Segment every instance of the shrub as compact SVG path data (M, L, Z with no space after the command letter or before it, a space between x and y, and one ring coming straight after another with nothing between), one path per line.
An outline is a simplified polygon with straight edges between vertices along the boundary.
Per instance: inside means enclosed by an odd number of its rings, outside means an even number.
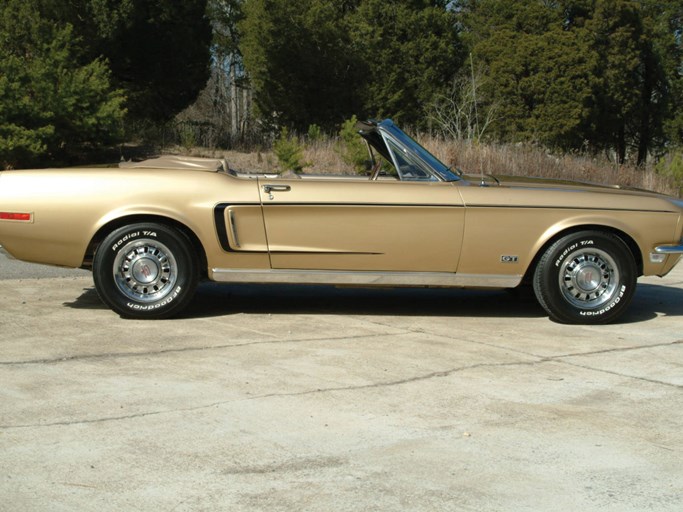
M359 137L356 129L357 119L355 115L343 123L340 132L340 144L337 149L342 158L347 164L352 165L357 172L361 173L366 171L369 157L367 148L361 137Z
M296 135L290 135L287 129L283 127L278 138L273 144L273 150L281 166L282 170L289 170L300 173L307 164L303 161L303 152L304 148L299 139Z
M679 189L683 189L683 152L676 150L674 150L665 157L660 159L656 164L655 169L658 174L671 178Z
M320 140L324 137L320 126L316 124L312 124L308 127L307 138L309 143L321 141Z
M189 152L198 144L197 131L194 126L190 123L183 122L178 124L177 128L179 141L181 146L185 149L185 151Z
M19 167L73 156L91 148L117 142L121 139L125 110L123 93L111 87L108 63L100 58L85 64L80 63L80 41L74 37L73 26L42 17L35 3L22 0L6 0L0 6L0 109L0 167Z

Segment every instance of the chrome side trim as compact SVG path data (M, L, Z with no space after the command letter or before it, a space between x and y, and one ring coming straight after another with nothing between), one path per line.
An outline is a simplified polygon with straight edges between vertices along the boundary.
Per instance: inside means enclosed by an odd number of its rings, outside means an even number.
M360 286L415 286L438 287L473 288L513 288L520 285L523 275L462 274L440 272L400 272L293 270L267 269L258 270L230 269L212 268L211 279L218 282L239 283L313 284Z
M230 226L233 239L234 243L237 248L240 248L240 245L237 233L235 220L234 215L234 213L232 209L228 210L229 214Z
M683 241L682 239L680 245L664 245L655 247L654 252L661 254L683 254Z

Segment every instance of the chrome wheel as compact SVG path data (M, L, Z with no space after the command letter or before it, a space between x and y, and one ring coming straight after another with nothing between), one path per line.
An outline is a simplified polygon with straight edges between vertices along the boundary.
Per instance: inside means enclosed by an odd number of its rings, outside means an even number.
M566 300L576 307L585 308L597 308L610 301L617 291L620 278L618 267L614 259L607 253L599 249L581 249L567 256L561 268L559 275L560 289Z
M140 239L128 243L118 252L113 264L113 275L116 286L128 298L145 303L155 302L163 298L173 290L178 276L178 266L175 258L169 248L157 240L145 239Z
M632 298L636 285L638 270L636 259L625 241L617 234L605 231L593 230L586 230L568 234L558 239L545 249L534 269L532 281L534 292L540 304L548 313L553 320L564 323L580 324L602 324L616 320L625 312Z
M93 278L98 294L104 303L125 318L148 319L168 318L178 313L190 302L200 277L199 256L188 235L179 229L159 223L148 222L127 225L111 231L99 244L93 258Z

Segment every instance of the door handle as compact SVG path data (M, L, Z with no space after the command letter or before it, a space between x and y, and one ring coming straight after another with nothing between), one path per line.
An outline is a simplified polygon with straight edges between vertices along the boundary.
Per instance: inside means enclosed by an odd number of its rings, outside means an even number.
M282 185L265 184L263 187L264 192L269 194L272 192L284 192L289 191L291 190L291 186L287 185Z
M291 187L288 185L284 185L266 184L262 186L264 193L268 194L268 200L274 200L273 192L286 192L291 190Z

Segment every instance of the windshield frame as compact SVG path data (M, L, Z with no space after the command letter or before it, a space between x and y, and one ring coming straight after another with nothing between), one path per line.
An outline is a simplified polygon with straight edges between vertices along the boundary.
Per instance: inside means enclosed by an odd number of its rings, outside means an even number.
M423 163L432 173L438 181L453 182L461 180L461 177L452 171L444 164L421 145L395 125L391 119L386 119L379 122L375 121L361 122L356 125L359 133L378 153L391 162L393 162L392 154L387 145L386 137L389 137L392 141L400 146L413 156Z

